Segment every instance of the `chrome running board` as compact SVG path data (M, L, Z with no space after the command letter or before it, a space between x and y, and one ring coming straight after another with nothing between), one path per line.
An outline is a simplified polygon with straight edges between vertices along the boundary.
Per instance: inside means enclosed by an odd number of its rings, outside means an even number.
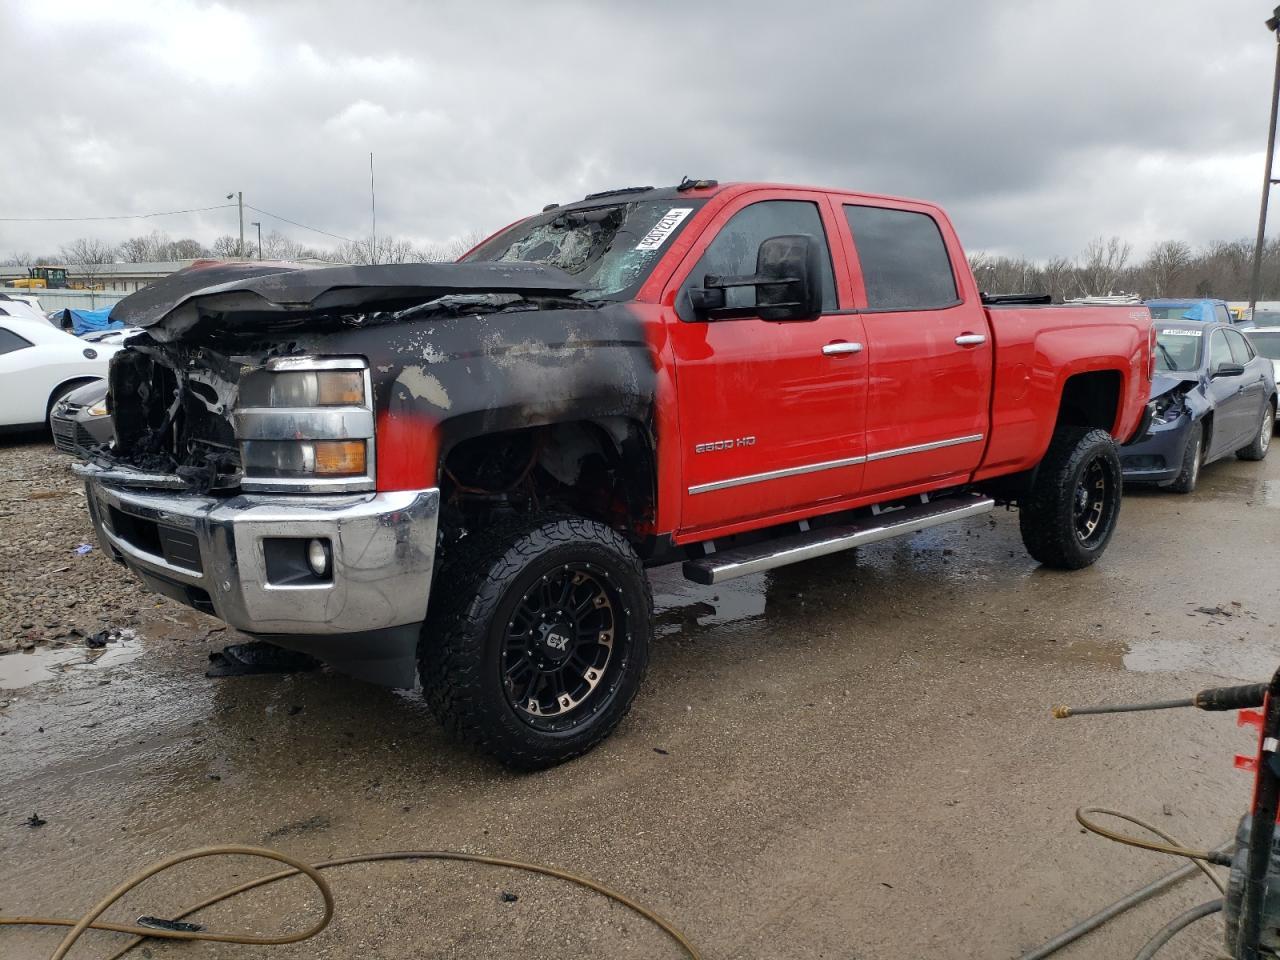
M685 578L704 585L713 585L738 577L921 531L930 527L991 512L995 506L994 499L974 494L967 494L883 511L856 522L795 533L760 543L731 548L682 564Z

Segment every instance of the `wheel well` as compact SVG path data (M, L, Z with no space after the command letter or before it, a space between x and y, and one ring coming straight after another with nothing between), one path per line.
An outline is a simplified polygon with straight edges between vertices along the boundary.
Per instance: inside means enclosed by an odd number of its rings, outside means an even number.
M54 405L58 398L75 389L87 385L103 378L89 376L74 377L60 383L52 390L47 401L45 418L47 421Z
M1211 446L1213 431L1213 425L1214 411L1210 410L1201 418L1202 430L1202 459L1207 457Z
M1120 372L1113 370L1103 370L1076 374L1068 378L1064 385L1058 413L1056 426L1072 425L1102 429L1112 432L1115 427L1122 382Z
M441 459L439 480L445 512L442 533L446 539L480 527L504 515L553 511L571 513L605 523L636 543L653 532L655 517L655 476L653 446L649 432L637 421L617 416L592 420L580 420L498 432L461 440L447 449Z

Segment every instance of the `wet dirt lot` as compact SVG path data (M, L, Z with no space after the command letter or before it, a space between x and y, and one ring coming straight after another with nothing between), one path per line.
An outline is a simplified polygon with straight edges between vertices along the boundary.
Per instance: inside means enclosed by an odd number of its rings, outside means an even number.
M1232 716L1187 711L1051 721L1050 704L1166 698L1218 683L1265 679L1280 662L1280 460L1212 465L1194 497L1138 492L1126 498L1116 539L1101 564L1073 575L1040 570L1023 552L1011 512L708 589L661 571L654 578L660 624L647 683L623 728L592 755L545 773L517 776L448 743L415 693L374 688L327 672L214 680L203 677L208 653L231 641L214 620L143 593L97 550L78 557L73 548L93 540L65 463L40 442L7 443L0 447L0 645L34 645L0 657L0 914L77 915L120 879L165 854L211 843L265 844L313 860L372 850L450 848L551 864L611 884L674 920L710 958L1010 958L1177 864L1081 833L1071 814L1083 802L1118 807L1152 819L1187 842L1212 846L1229 835L1249 798L1250 777L1232 770L1231 757L1254 746ZM350 867L330 873L338 903L334 923L314 941L286 948L151 944L152 957L680 957L680 951L637 917L584 891L507 870L421 861ZM1060 954L1066 958L1131 956L1172 914L1217 895L1197 877ZM129 895L109 916L165 915L261 868L248 860L186 866ZM200 919L218 929L285 930L315 918L314 894L295 880L210 910ZM0 957L46 957L59 938L50 932L0 928ZM1161 957L1215 957L1221 924L1207 920ZM137 631L95 653L80 638L107 625ZM93 933L78 955L100 956L123 938ZM62 493L30 501L32 487Z

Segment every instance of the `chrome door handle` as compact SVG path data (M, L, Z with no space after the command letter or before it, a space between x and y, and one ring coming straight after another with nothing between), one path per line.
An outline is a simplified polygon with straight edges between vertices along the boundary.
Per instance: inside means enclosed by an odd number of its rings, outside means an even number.
M957 345L964 346L972 346L984 344L987 339L985 335L979 334L964 334L956 337L954 341Z
M863 344L856 342L834 342L822 346L822 354L829 356L860 353L863 349Z

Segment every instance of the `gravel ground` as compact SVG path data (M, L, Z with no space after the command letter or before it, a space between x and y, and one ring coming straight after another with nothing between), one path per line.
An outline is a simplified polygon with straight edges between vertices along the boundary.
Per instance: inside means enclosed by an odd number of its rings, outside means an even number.
M5 533L0 542L0 654L42 645L84 645L85 638L109 627L135 627L162 607L181 608L145 591L99 548L85 506L83 487L71 471L72 458L57 452L43 437L26 440L7 440L0 463L0 517Z
M1280 458L1209 466L1194 497L1137 491L1126 497L1116 537L1102 563L1070 575L1039 569L1020 548L1016 513L998 513L859 551L703 589L666 570L653 576L659 623L648 676L631 714L614 736L586 757L538 775L517 776L449 742L415 692L375 688L329 672L208 680L207 655L229 641L215 620L139 591L129 574L94 550L82 500L66 461L42 442L0 443L0 645L34 644L33 650L0 655L0 914L77 916L120 880L165 855L215 842L269 845L311 860L382 849L457 849L549 864L613 885L675 921L712 960L960 960L1013 957L1172 867L1169 860L1084 835L1071 816L1077 804L1097 803L1151 818L1191 845L1214 845L1231 833L1250 796L1250 777L1232 769L1231 757L1256 745L1232 716L1185 711L1052 721L1049 705L1168 698L1213 685L1265 679L1280 661L1275 560L1280 524ZM334 870L337 914L322 935L301 945L253 950L228 945L150 946L151 956L285 960L678 957L679 951L634 916L577 889L512 872L429 862ZM1198 876L1061 953L1063 960L1129 958L1169 917L1216 894ZM166 914L265 868L235 859L180 870L130 894L109 919ZM201 915L216 930L297 930L317 915L313 897L298 884L277 884ZM1209 960L1220 954L1221 921L1211 918L1178 939L1160 960ZM47 958L61 932L0 927L0 958ZM94 656L81 637L107 626L135 631ZM94 933L82 954L105 956L121 939Z

